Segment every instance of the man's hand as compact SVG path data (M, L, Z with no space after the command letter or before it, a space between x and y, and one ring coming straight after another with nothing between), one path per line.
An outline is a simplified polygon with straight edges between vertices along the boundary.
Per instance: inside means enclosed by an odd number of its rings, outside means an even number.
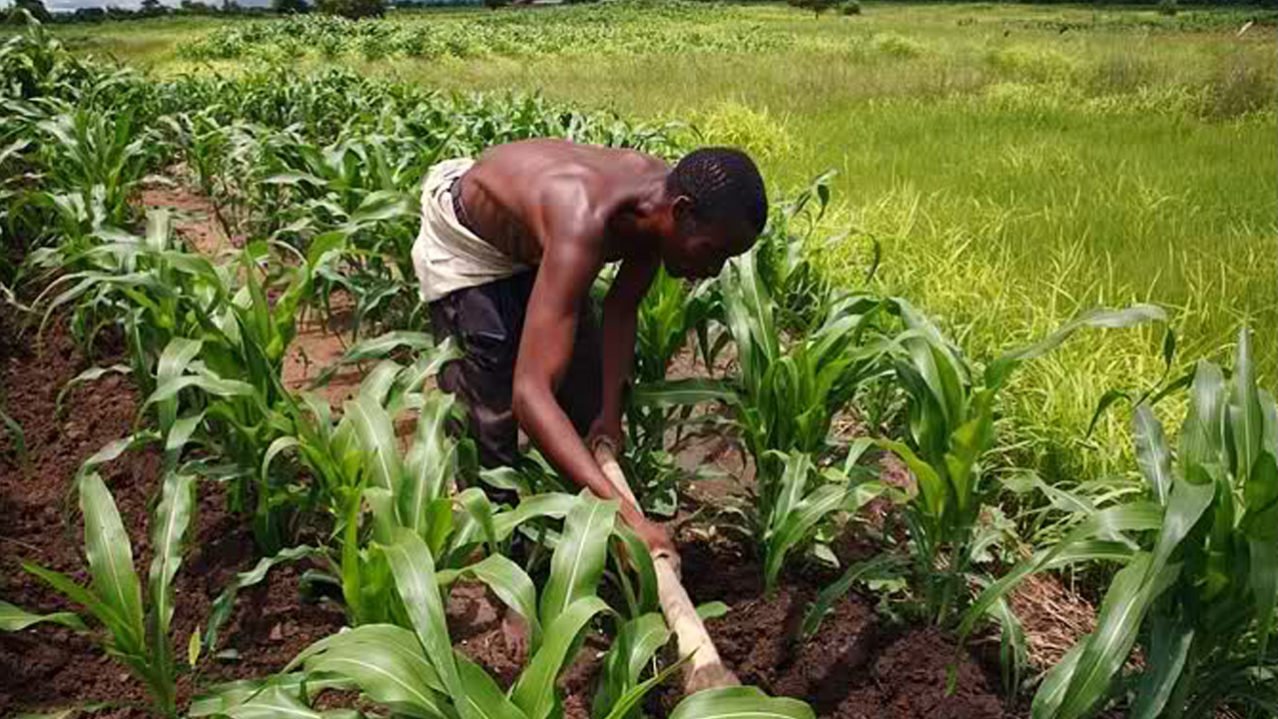
M606 442L614 454L619 454L623 446L623 438L620 419L620 415L608 416L612 413L602 413L593 421L586 438L586 445L593 452L600 442Z

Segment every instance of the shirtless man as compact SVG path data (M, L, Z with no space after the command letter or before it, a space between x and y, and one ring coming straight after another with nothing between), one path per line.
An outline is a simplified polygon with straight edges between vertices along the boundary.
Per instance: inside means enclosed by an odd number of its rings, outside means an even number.
M669 534L611 488L586 444L604 437L620 445L623 390L632 368L638 308L660 265L677 278L714 277L729 258L749 250L766 223L767 203L763 182L754 163L740 151L712 147L690 153L673 168L657 157L634 151L539 138L490 148L476 160L449 160L430 169L422 196L422 229L411 253L436 332L455 336L465 356L444 366L438 384L466 402L471 432L485 466L510 465L516 458L517 427L522 429L563 477L603 498L621 500L620 515L655 552L675 553ZM605 263L622 263L603 305L602 330L597 326L589 290Z

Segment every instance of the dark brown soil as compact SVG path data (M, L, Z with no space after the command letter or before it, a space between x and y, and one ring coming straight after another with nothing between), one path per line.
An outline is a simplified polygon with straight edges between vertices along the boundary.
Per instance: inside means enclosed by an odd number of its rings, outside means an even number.
M502 626L502 611L491 595L482 586L463 584L452 588L448 604L448 615L450 634L457 650L484 667L507 690L515 683L527 657L508 646ZM592 632L586 638L578 655L559 680L562 694L565 719L589 719L595 681L603 655L608 649L607 637Z
M811 703L819 716L843 718L897 717L994 719L1006 716L995 682L967 652L959 652L949 637L934 629L904 630L886 625L866 600L853 593L837 604L810 641L796 641L798 627L810 602L829 578L812 571L790 573L771 597L763 597L759 565L744 548L725 542L703 543L682 547L685 585L695 603L718 600L731 607L727 615L706 623L722 657L743 683L757 685L770 693L802 698ZM958 682L955 694L947 697L945 687L950 665L958 661Z
M684 577L694 602L723 601L732 609L727 616L707 623L721 654L743 681L773 693L805 698L825 717L1004 717L994 681L968 654L958 652L949 638L934 630L905 631L886 625L863 598L853 594L838 604L813 641L797 643L794 632L810 600L830 577L812 573L788 575L772 597L762 597L758 562L745 548L724 537L683 537ZM66 381L89 365L60 324L52 327L38 348L30 334L20 336L12 319L0 318L0 380L7 412L25 428L28 462L19 464L10 438L0 439L0 598L38 612L72 608L19 567L30 560L85 581L78 514L67 502L69 482L85 457L132 430L139 399L129 378L113 374L70 392L65 417L54 414L54 400ZM86 638L57 627L44 627L0 636L0 716L19 709L50 708L103 700L125 704L104 716L141 718L144 689ZM304 601L298 585L304 566L274 569L264 583L241 593L218 647L224 657L204 659L199 677L182 676L181 699L190 697L193 686L272 674L308 644L341 628L345 616L334 604ZM197 537L178 577L174 638L179 648L205 622L212 602L234 575L255 561L248 525L226 512L223 491L215 484L203 483L196 523ZM500 610L479 586L455 587L449 609L450 627L459 649L489 668L508 687L522 665L503 640ZM132 452L102 469L129 530L140 572L150 559L146 527L161 464L155 452ZM567 717L586 718L605 639L592 635L561 681ZM651 714L662 715L678 701L677 690L670 686L648 702ZM958 658L958 692L945 696L947 670ZM100 365L119 361L108 347L96 360Z
M523 658L508 646L502 630L502 608L482 585L470 583L454 586L450 593L447 611L450 634L459 651L486 668L504 688L512 686L521 670Z
M179 237L201 253L212 256L220 252L243 244L243 237L231 239L215 219L216 212L212 203L182 182L170 183L150 183L142 189L138 198L138 203L148 209L163 209L169 212L174 229ZM176 168L171 168L171 174L177 175Z
M0 354L3 360L2 393L6 412L23 427L28 453L26 464L19 462L9 435L0 438L0 541L0 597L34 612L68 608L21 568L21 561L30 561L84 580L76 542L78 527L67 523L73 507L67 504L67 487L81 461L110 441L129 433L136 401L128 381L115 374L70 393L66 418L55 417L54 404L58 391L86 364L60 325L45 335L42 352L28 348L33 336L18 337L15 316L0 317ZM15 707L56 703L76 696L140 700L141 690L83 638L59 628L42 628L22 633L0 635L0 713L6 714ZM103 474L132 528L148 501L141 488L152 486L158 467L153 457L135 453L112 464Z
M67 492L82 461L107 443L131 433L139 400L129 378L113 374L69 392L63 418L54 414L55 399L67 381L90 365L61 324L52 326L38 347L33 333L20 334L14 317L0 317L0 392L6 410L24 429L28 454L25 464L18 460L11 437L0 438L0 598L39 613L75 608L21 568L22 561L33 562L86 582L79 515ZM22 708L53 708L98 700L134 706L146 702L144 689L90 640L61 628L42 625L20 633L0 634L0 716ZM231 619L222 630L219 651L231 650L231 658L203 661L199 684L266 675L278 670L302 648L342 627L344 616L338 608L301 602L298 567L281 567L258 586L241 593ZM174 643L183 648L192 632L202 629L213 601L235 574L254 563L252 537L244 523L226 512L223 491L216 483L201 484L194 542L175 583ZM128 452L100 472L112 492L131 539L136 563L143 577L149 560L148 520L161 465L156 452ZM109 348L98 351L97 364L110 364L120 360ZM101 716L148 716L139 709L124 707ZM195 677L182 676L179 687L183 700L190 695Z

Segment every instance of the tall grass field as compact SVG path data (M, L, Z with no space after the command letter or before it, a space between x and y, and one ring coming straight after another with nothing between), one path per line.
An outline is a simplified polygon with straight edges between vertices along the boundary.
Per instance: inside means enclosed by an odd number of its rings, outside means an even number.
M1180 351L1170 370L1164 367L1161 330L1083 334L1049 357L1026 367L1006 405L1002 449L1056 482L1108 481L1133 465L1124 452L1128 411L1108 413L1087 435L1097 401L1110 389L1139 392L1186 371L1190 360L1206 356L1225 362L1240 323L1254 326L1257 373L1269 384L1278 373L1278 157L1274 152L1278 128L1272 10L1187 9L1168 17L1151 8L969 4L866 3L860 15L814 14L778 4L610 4L551 8L394 11L376 24L318 20L179 18L60 28L58 32L79 52L105 54L163 74L227 70L282 62L293 68L337 64L430 87L462 91L532 91L585 108L611 109L629 118L678 122L706 143L743 146L758 158L777 201L833 169L831 210L824 215L817 261L850 289L863 283L880 246L881 264L872 281L935 315L970 353L983 358L1035 337L1090 306L1149 301L1169 308ZM1181 410L1174 400L1158 407L1169 416Z

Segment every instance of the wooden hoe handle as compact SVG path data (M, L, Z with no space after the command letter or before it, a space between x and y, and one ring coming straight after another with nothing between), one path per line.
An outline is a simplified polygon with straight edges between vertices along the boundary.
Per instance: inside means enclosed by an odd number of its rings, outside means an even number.
M654 553L653 560L658 582L659 603L668 625L676 635L680 657L692 656L684 670L684 689L688 695L704 689L740 685L739 679L723 663L705 628L680 580L675 558L665 553ZM603 472L616 491L634 504L638 505L609 442L598 442L594 448L595 458Z

